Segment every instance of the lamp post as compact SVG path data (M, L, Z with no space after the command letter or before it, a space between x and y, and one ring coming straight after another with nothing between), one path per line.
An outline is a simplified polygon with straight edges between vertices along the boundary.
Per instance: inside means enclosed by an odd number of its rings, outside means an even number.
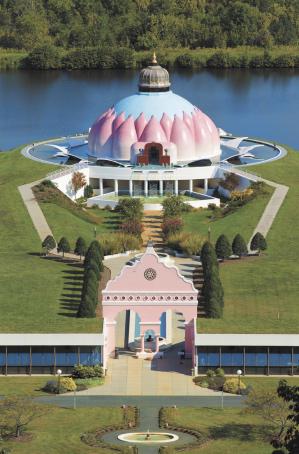
M57 370L58 380L57 386L58 388L58 394L60 394L60 379L62 372L62 370L60 369Z
M73 409L76 409L76 388L74 391L73 407Z
M210 244L211 241L211 228L209 225L208 230L208 240Z
M97 229L95 225L94 230L94 236L96 239L97 233Z
M240 393L241 377L243 372L241 372L243 371L239 369L238 371L237 369L238 381L238 394L240 394Z

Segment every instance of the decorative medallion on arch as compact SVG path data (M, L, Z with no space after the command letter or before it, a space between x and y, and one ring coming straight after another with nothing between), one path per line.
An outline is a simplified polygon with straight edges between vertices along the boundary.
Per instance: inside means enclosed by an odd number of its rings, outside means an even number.
M147 268L144 272L144 277L149 281L151 281L155 279L157 275L156 271L154 270L156 269L151 268Z
M137 158L137 164L144 165L169 165L170 163L170 156L167 155L167 151L163 149L163 145L160 143L152 142L146 144L142 154L138 155Z

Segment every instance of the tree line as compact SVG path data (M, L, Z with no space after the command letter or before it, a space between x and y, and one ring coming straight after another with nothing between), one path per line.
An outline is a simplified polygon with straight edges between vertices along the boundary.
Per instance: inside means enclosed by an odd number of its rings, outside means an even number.
M0 0L0 47L31 50L38 45L51 45L65 49L82 49L101 45L111 48L125 47L136 50L150 50L154 48L177 48L181 47L193 49L202 47L219 48L242 46L270 47L274 45L297 45L299 38L299 2L291 0L124 0Z

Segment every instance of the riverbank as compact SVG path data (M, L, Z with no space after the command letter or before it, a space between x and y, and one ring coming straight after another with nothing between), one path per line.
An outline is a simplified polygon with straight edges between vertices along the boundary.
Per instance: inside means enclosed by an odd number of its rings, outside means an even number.
M88 47L80 49L73 49L67 50L52 46L41 46L30 52L13 50L0 49L0 70L23 69L49 70L54 69L76 70L85 69L131 69L140 68L149 63L151 59L151 52L143 51L135 51L129 48L112 48ZM197 70L204 68L299 68L299 46L275 46L269 49L258 47L243 46L232 48L199 48L191 50L187 48L159 49L158 60L161 65L170 68L187 68Z

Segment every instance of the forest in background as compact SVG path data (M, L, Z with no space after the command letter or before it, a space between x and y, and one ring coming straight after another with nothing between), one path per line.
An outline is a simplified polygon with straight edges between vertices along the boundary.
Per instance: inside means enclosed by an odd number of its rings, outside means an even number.
M212 61L211 67L220 64L225 67L240 67L279 66L279 61L272 62L273 58L283 57L286 52L276 52L277 47L288 46L286 53L290 61L282 62L282 66L297 66L299 37L299 0L48 0L0 0L0 68L29 66L44 69L64 68L72 69L89 67L108 68L119 67L123 68L139 66L147 51L165 49L175 50L166 65L176 64L183 67L194 67L211 66L207 63L217 48L216 63ZM257 49L253 58L258 57L258 61L251 62L248 50L250 47ZM230 57L241 52L245 57L244 63ZM69 60L74 57L78 60L72 68ZM30 61L25 57L33 51L33 57ZM236 48L240 50L234 53L227 50ZM215 49L205 54L202 49ZM266 56L261 58L259 48ZM93 56L87 57L87 51Z

